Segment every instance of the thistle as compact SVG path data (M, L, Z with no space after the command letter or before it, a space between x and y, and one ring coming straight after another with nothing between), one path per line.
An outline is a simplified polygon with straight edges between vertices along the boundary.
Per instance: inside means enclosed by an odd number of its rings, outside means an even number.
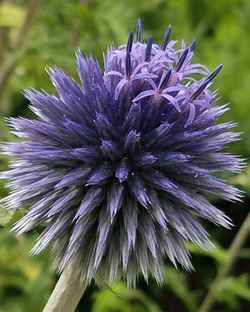
M5 143L3 147L4 153L15 158L10 169L2 174L2 178L7 178L11 193L4 200L9 209L27 208L27 214L15 224L14 230L21 233L31 230L42 224L44 229L32 251L35 255L50 246L55 254L54 267L60 272L70 263L76 263L76 274L89 283L98 273L110 282L123 277L129 285L135 285L137 276L141 273L147 281L150 273L159 284L164 280L163 262L166 257L176 266L180 264L185 270L191 270L192 266L185 242L190 241L204 248L211 246L207 233L200 221L201 217L226 228L230 227L230 219L208 201L207 195L211 194L223 199L232 201L240 199L240 191L216 176L216 172L238 172L242 167L242 160L224 151L224 147L238 138L238 134L229 130L236 125L230 122L217 123L218 118L229 109L227 105L215 106L217 92L210 89L214 79L221 69L221 65L211 72L207 67L197 63L191 63L196 42L176 48L177 41L170 40L171 28L167 28L161 46L153 43L152 37L143 43L141 22L137 21L136 35L130 31L127 44L116 48L110 46L104 58L104 73L93 57L83 57L80 51L75 52L80 84L57 67L47 69L58 96L41 91L26 90L25 95L38 119L9 118L8 122L14 134L26 140L16 143Z

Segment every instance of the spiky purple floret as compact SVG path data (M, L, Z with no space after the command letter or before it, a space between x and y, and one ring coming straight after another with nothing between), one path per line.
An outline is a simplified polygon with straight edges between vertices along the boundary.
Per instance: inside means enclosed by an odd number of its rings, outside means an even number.
M17 136L25 138L24 142L4 144L4 152L16 158L10 169L1 176L9 179L10 195L4 200L9 209L28 208L28 212L13 228L20 233L31 230L41 224L46 226L32 252L38 253L48 246L53 246L56 255L55 266L59 271L72 261L78 261L78 273L89 282L96 273L102 274L111 281L123 276L131 286L140 272L146 280L151 273L159 283L163 281L163 260L166 255L176 267L178 262L187 270L193 269L184 242L191 241L207 249L211 244L198 218L205 218L218 225L229 227L231 221L205 198L211 194L227 200L239 200L240 192L213 174L226 171L239 172L243 164L239 158L223 151L224 146L237 139L239 135L229 131L235 125L231 122L216 124L217 119L227 110L227 106L214 106L216 93L209 90L212 80L220 70L221 66L211 73L205 66L191 63L195 41L187 48L184 43L180 49L175 50L176 41L170 41L171 26L166 30L161 47L153 43L151 36L146 43L142 43L142 26L138 20L135 43L131 32L126 46L110 48L104 58L104 75L93 57L84 58L78 50L76 56L80 85L59 68L50 68L48 72L59 96L50 95L43 91L27 90L25 94L32 104L31 108L39 118L35 120L20 118L9 118L8 122Z

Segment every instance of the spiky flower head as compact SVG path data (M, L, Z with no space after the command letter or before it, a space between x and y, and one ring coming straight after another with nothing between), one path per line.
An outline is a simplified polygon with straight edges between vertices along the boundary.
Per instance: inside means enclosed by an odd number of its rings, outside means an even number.
M195 41L188 46L183 42L181 47L175 48L177 42L170 40L171 27L167 28L161 46L154 44L151 36L146 42L142 42L142 27L138 20L135 41L133 31L129 35L127 45L122 45L117 48L111 46L104 57L104 74L93 57L84 58L78 50L76 54L77 67L80 85L57 66L47 70L58 95L51 95L43 91L28 90L24 93L31 103L31 108L39 119L9 118L8 122L17 136L26 139L22 142L4 144L4 151L15 158L11 168L1 176L10 180L11 194L5 200L9 209L28 208L27 213L13 228L20 233L31 230L42 223L45 227L32 251L36 254L51 245L55 253L55 267L60 271L73 260L78 263L78 274L89 281L97 274L105 276L109 282L124 276L129 285L135 285L137 275L141 273L147 281L149 273L160 283L163 279L163 262L165 255L175 266L179 264L187 270L192 268L185 242L190 241L206 248L210 246L208 235L200 222L200 217L228 228L231 221L208 201L207 195L211 194L227 200L238 200L240 195L239 191L216 176L215 172L224 171L238 172L243 165L239 158L222 151L226 144L236 140L239 135L229 131L235 125L231 122L216 124L217 119L228 109L226 105L215 106L216 93L208 89L222 66L218 66L212 73L202 64L190 63L194 53Z

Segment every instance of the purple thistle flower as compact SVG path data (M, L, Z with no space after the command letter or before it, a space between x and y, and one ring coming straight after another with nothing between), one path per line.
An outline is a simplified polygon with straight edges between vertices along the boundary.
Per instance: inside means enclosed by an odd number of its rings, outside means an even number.
M196 42L187 47L183 42L181 49L175 49L176 41L170 41L171 26L166 29L161 47L148 38L147 43L142 43L142 26L138 20L135 41L131 31L127 44L116 48L110 47L104 58L104 74L93 57L84 58L78 50L76 56L80 85L59 68L51 68L47 71L58 94L54 96L43 91L27 90L25 94L32 104L31 108L37 116L37 121L21 118L9 118L8 122L18 137L25 138L23 142L3 144L4 153L13 156L15 160L8 171L4 172L1 177L9 179L10 194L4 200L9 209L27 208L27 214L15 224L14 229L19 233L31 230L41 224L46 225L33 250L34 254L40 253L45 247L52 246L55 253L55 268L60 271L72 261L78 261L78 273L89 282L96 274L100 274L110 281L124 277L129 285L135 285L138 274L142 273L145 279L151 274L159 284L163 281L163 261L166 256L175 266L179 264L188 270L193 268L184 242L190 241L204 248L211 246L207 233L200 223L200 217L219 225L230 228L230 219L208 201L207 195L211 194L230 201L239 200L241 192L216 176L216 172L239 172L243 165L242 159L223 151L224 146L236 140L239 136L229 130L236 125L230 122L217 124L217 119L228 110L227 105L215 106L216 93L209 89L213 79L221 69L221 64L212 73L204 65L191 63Z

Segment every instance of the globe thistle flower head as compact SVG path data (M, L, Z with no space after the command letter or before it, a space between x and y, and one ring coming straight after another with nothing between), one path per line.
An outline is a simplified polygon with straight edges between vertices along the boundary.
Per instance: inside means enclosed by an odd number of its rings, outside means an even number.
M39 119L9 118L8 122L13 129L13 133L26 140L16 143L5 143L3 149L6 154L13 156L14 160L9 170L1 175L9 180L10 194L4 200L9 209L27 208L27 214L13 226L18 233L29 231L42 224L44 229L33 249L35 255L50 246L55 254L55 267L59 272L74 260L79 264L77 274L89 282L98 273L110 281L123 277L129 285L135 285L137 276L141 273L147 281L150 273L159 284L164 280L163 259L168 258L175 266L179 264L188 271L192 266L185 242L190 241L204 248L211 246L207 233L200 222L201 217L224 227L230 227L230 219L208 201L207 195L211 194L223 199L232 201L240 199L240 192L215 175L216 172L238 172L242 167L242 160L224 151L225 145L236 140L239 136L229 130L236 124L230 123L217 123L217 119L228 109L226 105L215 106L217 92L210 89L215 77L221 69L221 65L211 72L206 66L192 62L195 46L195 40L189 46L184 43L178 49L176 41L170 40L171 26L166 29L161 46L152 42L152 36L143 43L141 24L138 20L136 34L130 32L127 44L117 48L110 46L104 57L104 73L93 57L83 57L80 51L76 51L76 61L80 84L56 66L47 70L58 95L51 95L43 91L26 90L25 95L31 103L31 108Z

